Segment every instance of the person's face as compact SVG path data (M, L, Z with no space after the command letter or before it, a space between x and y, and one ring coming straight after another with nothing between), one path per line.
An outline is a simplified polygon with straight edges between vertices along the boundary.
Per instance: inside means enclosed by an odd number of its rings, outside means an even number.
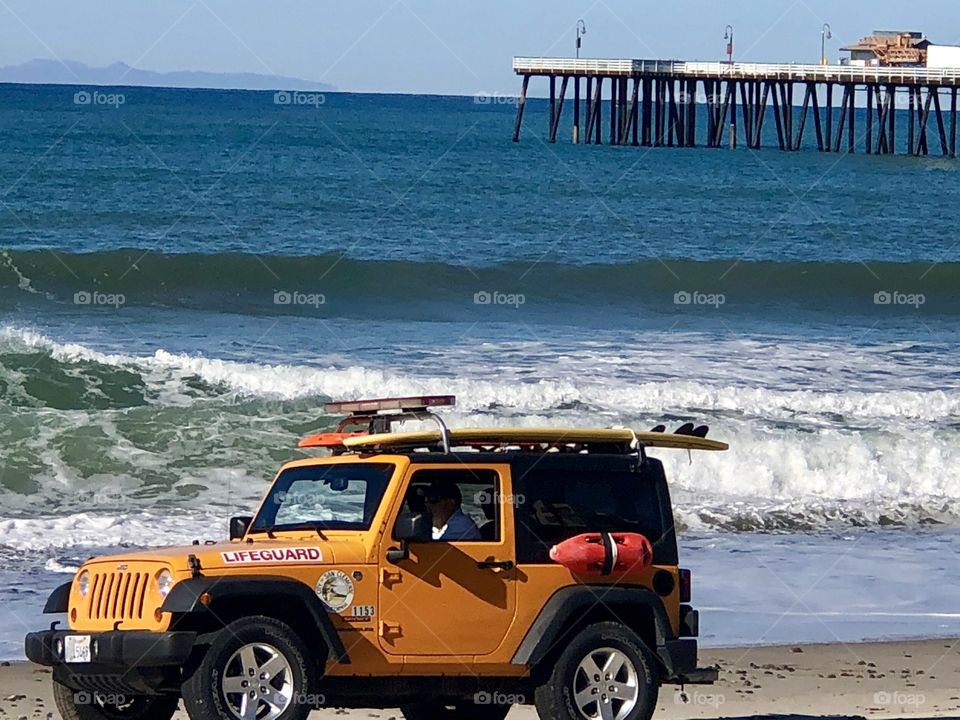
M453 514L456 508L456 503L453 499L432 497L428 496L426 499L426 504L427 508L431 513L435 519L445 520Z

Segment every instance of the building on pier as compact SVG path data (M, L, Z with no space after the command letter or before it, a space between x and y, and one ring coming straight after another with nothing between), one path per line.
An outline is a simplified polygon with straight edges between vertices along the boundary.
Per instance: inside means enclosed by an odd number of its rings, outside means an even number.
M850 53L850 58L841 62L847 65L865 67L926 67L927 50L932 43L921 32L905 31L876 31L855 44L842 48L841 51Z

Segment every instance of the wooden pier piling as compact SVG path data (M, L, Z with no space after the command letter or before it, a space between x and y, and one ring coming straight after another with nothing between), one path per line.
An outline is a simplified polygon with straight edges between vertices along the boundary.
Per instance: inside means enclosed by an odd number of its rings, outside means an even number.
M816 149L822 152L883 154L896 154L898 125L897 96L906 92L906 142L901 151L914 156L929 155L931 142L943 156L957 158L959 69L700 63L671 61L514 58L514 70L522 79L512 140L520 142L531 78L548 78L549 106L546 137L548 143L557 142L571 80L573 112L571 139L574 144L603 144L624 145L651 147L737 147L741 140L751 151L764 147L764 125L768 110L773 113L777 144L782 151L795 152L813 144L808 128L812 121ZM608 103L609 117L604 117L603 103ZM839 106L836 102L835 87L840 89ZM697 116L702 106L706 118Z
M954 87L952 90L951 113L951 157L956 158L957 154L958 120L957 122L958 102L958 88Z

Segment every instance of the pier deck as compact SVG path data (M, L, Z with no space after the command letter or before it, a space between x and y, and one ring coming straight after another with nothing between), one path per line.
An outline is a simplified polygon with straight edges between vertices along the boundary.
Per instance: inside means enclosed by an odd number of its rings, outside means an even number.
M603 143L604 90L606 86L609 121L608 143L620 145L696 147L700 141L707 147L736 146L741 140L752 149L762 148L764 123L769 107L774 116L780 150L799 151L811 114L818 149L823 152L854 152L861 146L867 153L896 154L898 97L906 96L907 121L905 151L913 156L930 154L928 127L934 120L943 156L957 157L957 114L960 68L869 67L832 65L769 64L619 59L535 58L518 57L513 60L514 73L523 77L513 140L519 142L530 79L544 76L550 83L547 141L555 143L569 86L573 85L573 143ZM707 121L703 127L697 121L698 105L705 106ZM858 96L865 96L865 119L857 105ZM834 92L841 91L839 108L834 105ZM800 106L794 103L797 89L803 94ZM866 120L860 135L857 130L857 119ZM583 84L585 105L580 101Z

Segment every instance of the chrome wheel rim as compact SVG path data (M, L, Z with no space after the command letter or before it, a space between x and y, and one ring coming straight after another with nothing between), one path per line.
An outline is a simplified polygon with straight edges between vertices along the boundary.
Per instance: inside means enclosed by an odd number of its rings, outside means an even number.
M637 670L632 661L621 651L613 648L603 647L589 652L578 665L573 682L574 702L581 716L589 720L623 720L628 717L638 703L640 689Z
M291 665L280 651L267 643L249 643L237 650L227 663L221 684L223 695L233 716L239 720L273 720L282 714L293 702L294 683Z

